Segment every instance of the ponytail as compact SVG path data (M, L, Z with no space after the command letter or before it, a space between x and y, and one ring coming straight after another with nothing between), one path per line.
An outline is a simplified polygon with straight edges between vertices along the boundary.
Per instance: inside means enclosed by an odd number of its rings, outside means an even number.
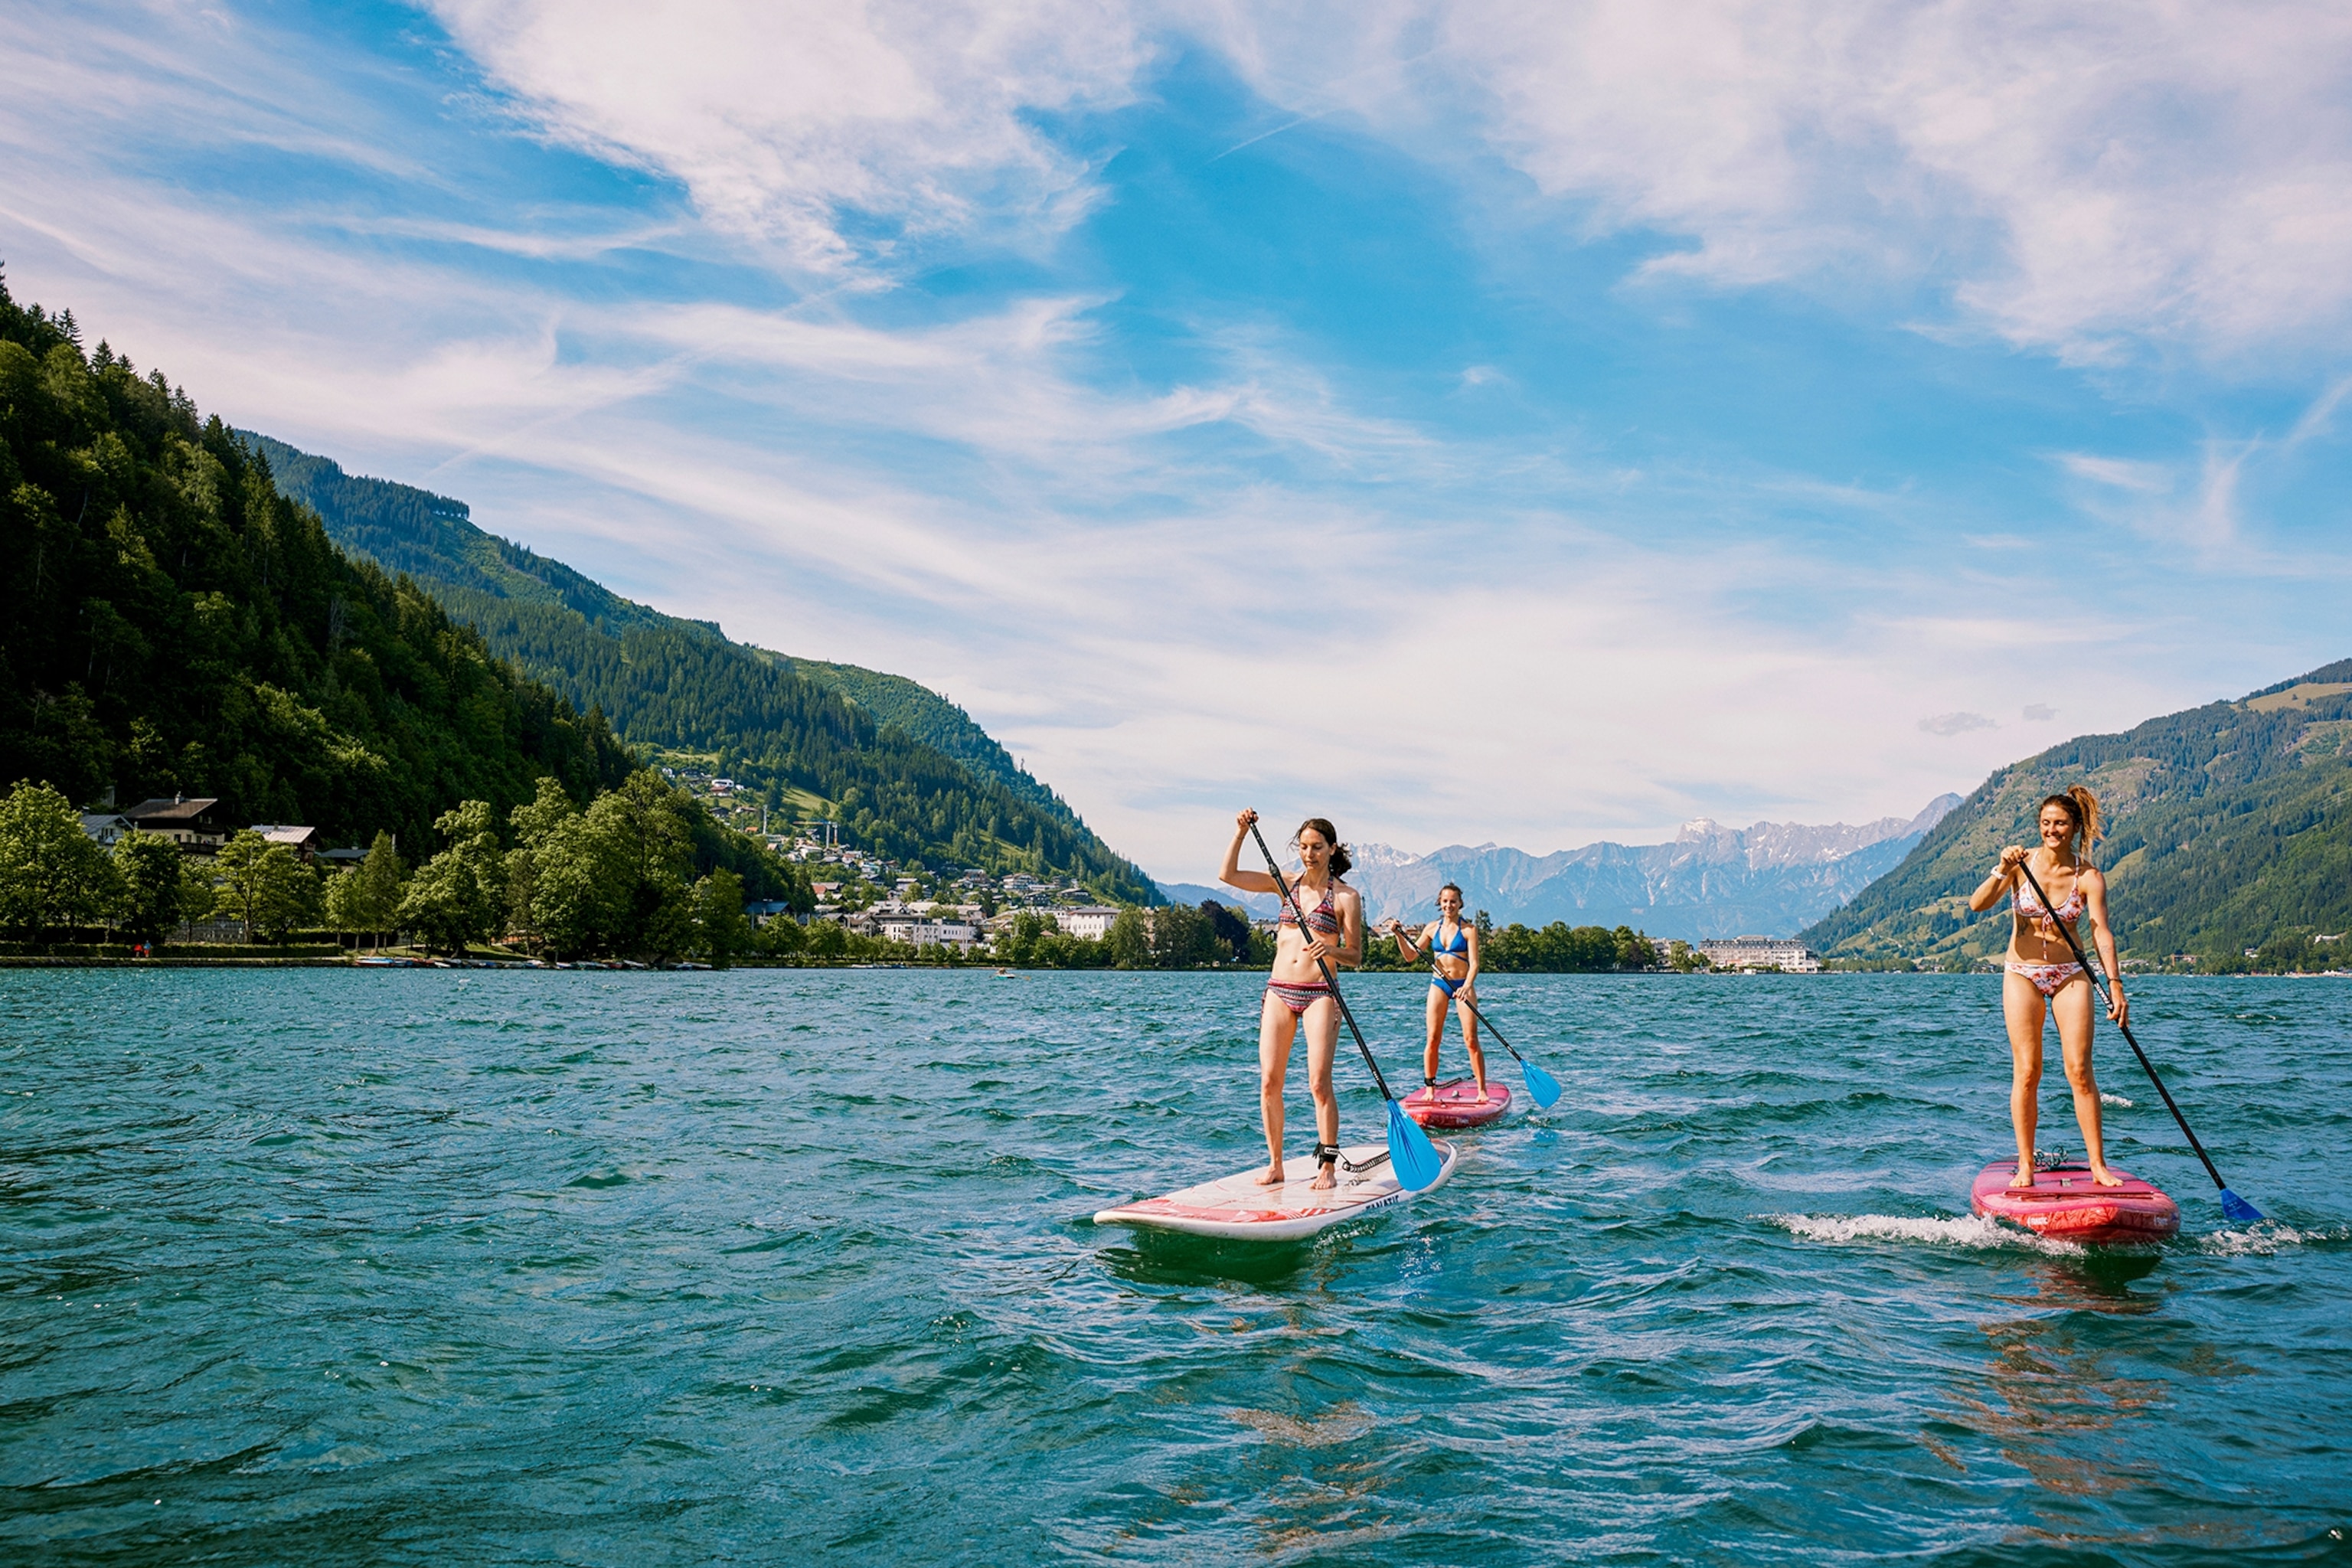
M2096 797L2087 786L2077 784L2066 792L2078 806L2077 820L2084 835L2084 847L2086 852L2103 835L2101 808Z

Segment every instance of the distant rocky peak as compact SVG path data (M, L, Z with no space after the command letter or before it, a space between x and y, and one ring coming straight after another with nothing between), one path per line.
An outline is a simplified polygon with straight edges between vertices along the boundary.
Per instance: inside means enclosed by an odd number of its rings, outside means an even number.
M1906 833L1924 834L1932 829L1962 803L1964 796L1956 793L1948 793L1935 798L1916 816L1912 819L1903 831Z

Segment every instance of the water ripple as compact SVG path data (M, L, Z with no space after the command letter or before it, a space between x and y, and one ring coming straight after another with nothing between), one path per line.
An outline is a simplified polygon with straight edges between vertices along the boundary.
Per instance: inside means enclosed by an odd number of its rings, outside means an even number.
M2187 1232L2167 1247L2084 1250L1968 1217L1969 1180L2010 1144L1998 987L1969 978L1490 978L1496 1018L1568 1086L1562 1103L1473 1135L1456 1181L1426 1200L1294 1247L1251 1247L1096 1229L1091 1211L1257 1158L1250 976L782 973L674 975L34 971L0 973L0 1552L9 1562L681 1562L1860 1563L1901 1554L1964 1563L2345 1560L2352 1228L2340 1192L2352 1094L2352 991L2315 983L2145 981L2135 1020L2227 1172L2273 1218L2227 1228L2177 1128L2102 1037L2112 1155L2182 1199ZM1410 1078L1423 987L1406 977L1362 977L1350 993L1391 1070ZM1349 1137L1376 1137L1381 1110L1348 1052L1339 1065ZM2044 1126L2072 1132L2063 1086L2052 1086Z

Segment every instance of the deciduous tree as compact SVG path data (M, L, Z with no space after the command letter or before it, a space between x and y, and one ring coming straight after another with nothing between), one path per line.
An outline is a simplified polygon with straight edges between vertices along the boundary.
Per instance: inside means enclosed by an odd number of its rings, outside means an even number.
M24 781L0 805L0 922L35 936L45 931L94 922L112 899L113 869L93 840L81 830L79 815L61 793L47 784Z
M432 951L461 952L470 943L487 940L499 926L505 911L505 860L499 846L492 807L485 801L468 800L436 819L436 826L449 841L449 847L421 867L411 879L394 917L402 927L420 932Z
M214 899L210 875L182 852L174 842L159 835L132 832L117 840L111 857L116 878L115 921L131 941L152 945L161 943L180 922L208 913Z
M214 869L219 884L215 911L241 920L246 925L247 941L282 942L291 930L318 919L320 896L319 880L287 845L268 843L260 835L247 828L233 835L214 858Z

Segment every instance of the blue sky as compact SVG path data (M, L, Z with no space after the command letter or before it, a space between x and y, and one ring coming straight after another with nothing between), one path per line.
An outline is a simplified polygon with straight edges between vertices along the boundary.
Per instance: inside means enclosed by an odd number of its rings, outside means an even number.
M1669 837L1685 819L1830 821L1902 815L2066 736L2230 695L2352 653L2346 496L2352 493L2352 21L2335 7L2048 8L1585 5L560 5L451 0L429 6L15 5L0 76L0 254L16 295L60 307L232 421L472 503L477 520L654 604L783 651L894 669L949 692L1155 874L1201 878L1241 803L1415 850L1494 840L1536 850Z

